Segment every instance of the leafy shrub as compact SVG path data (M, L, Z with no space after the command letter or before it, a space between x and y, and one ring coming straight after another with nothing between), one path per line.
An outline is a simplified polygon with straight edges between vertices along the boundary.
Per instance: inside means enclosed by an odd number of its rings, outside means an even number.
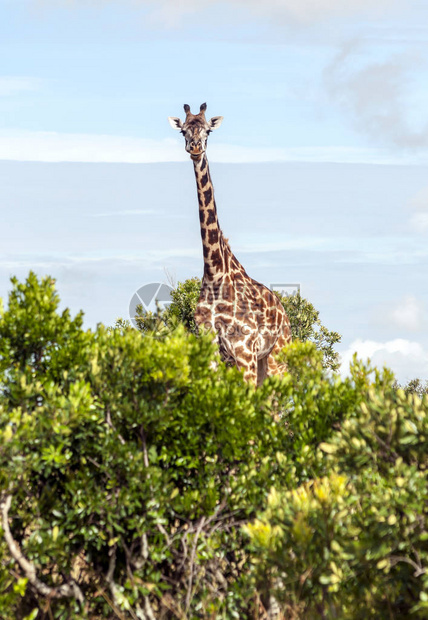
M426 393L428 396L428 381L422 382L418 377L409 381L403 386L397 382L393 383L396 389L402 389L407 394L411 393L412 394L417 394L421 399Z
M325 366L324 352L312 342L294 342L283 353L289 374L270 378L258 389L246 384L238 370L224 366L209 335L194 336L180 324L140 333L123 323L116 329L84 330L81 316L58 311L59 299L52 280L31 274L25 284L14 280L7 310L0 309L0 615L7 620L63 619L262 618L278 604L281 618L426 616L427 604L427 543L426 426L428 403L395 388L392 374L375 372L355 361L350 378L335 377Z
M0 317L0 438L0 483L4 519L11 534L49 592L47 598L29 578L3 537L0 612L4 617L21 618L34 609L49 609L54 618L115 617L121 613L184 617L206 608L217 617L233 617L237 604L228 586L241 574L244 557L239 524L264 503L269 481L274 480L282 466L269 456L279 452L286 429L274 422L271 405L252 387L244 383L241 373L220 363L211 337L187 334L182 326L160 338L125 327L111 331L99 326L95 332L82 330L80 315L72 320L67 311L57 314L59 299L49 278L39 283L33 274L24 285L15 281L8 308ZM56 595L68 585L68 600Z
M201 286L201 279L194 277L183 282L179 282L175 288L171 291L171 297L172 301L166 310L166 322L174 324L174 321L178 321L184 324L187 330L196 334L198 331L194 316L197 303L199 299Z
M392 377L387 371L382 377L378 372L374 385L367 384L365 398L354 408L350 408L340 427L327 442L321 442L315 458L323 475L294 488L275 485L270 492L267 509L245 528L253 543L254 563L259 584L269 585L285 609L292 604L306 618L330 617L353 618L383 618L408 617L412 613L424 618L428 612L428 577L426 569L428 562L428 490L427 479L428 457L428 397L422 401L416 396L394 389Z

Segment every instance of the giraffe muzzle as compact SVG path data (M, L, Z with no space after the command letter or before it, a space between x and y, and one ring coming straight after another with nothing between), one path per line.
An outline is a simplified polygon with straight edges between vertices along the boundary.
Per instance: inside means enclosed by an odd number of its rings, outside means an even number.
M192 160L198 159L203 155L204 151L203 149L194 150L193 149L189 151L190 156Z

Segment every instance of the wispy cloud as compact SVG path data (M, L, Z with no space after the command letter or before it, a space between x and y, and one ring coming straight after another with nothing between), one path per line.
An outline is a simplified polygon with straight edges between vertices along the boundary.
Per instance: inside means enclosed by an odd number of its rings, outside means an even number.
M416 213L412 216L411 221L412 226L416 231L423 232L427 232L428 230L428 212L425 213L421 212L420 213Z
M220 0L180 0L128 0L128 4L137 8L145 8L149 10L153 19L167 27L177 27L182 25L186 16L206 13L216 8L222 11L229 6L239 11L235 19L248 19L249 15L262 16L273 21L279 20L284 23L294 23L309 24L318 21L326 21L331 18L361 15L381 16L386 10L390 11L405 4L404 0L379 0L375 3L370 0L308 0L266 0L262 3L258 0L229 0L226 4ZM46 6L69 6L78 7L86 4L85 0L38 0ZM93 4L101 6L105 5L112 0L94 0Z
M0 134L0 160L52 162L102 162L144 163L189 161L180 137L161 140L145 139L123 136L92 134L81 134L3 130ZM323 147L298 147L294 148L254 147L217 143L211 143L208 148L209 159L214 162L235 163L277 162L326 162L417 165L428 163L428 153L405 153L393 155L386 150L373 148Z
M420 70L424 63L423 57L413 54L401 53L382 61L365 58L358 41L351 41L346 43L324 71L324 83L332 99L350 116L358 130L365 134L373 141L406 149L426 148L428 144L428 120L423 121L419 128L413 128L405 101L415 70Z
M113 265L125 268L145 266L150 267L169 259L199 259L201 255L200 247L189 248L174 247L172 244L169 248L156 250L152 249L127 254L122 251L117 252L113 250L103 252L99 251L95 254L85 253L53 253L48 255L35 252L26 254L0 254L0 260L1 268L14 271L20 268L52 271L58 268L69 267L73 268L77 266L83 269L93 266L104 268L109 268Z
M328 254L330 263L335 264L345 263L351 265L361 264L384 265L408 265L425 264L428 257L428 250L425 243L417 243L412 237L392 237L386 235L382 237L358 237L333 235L324 237L310 236L302 236L289 238L282 233L280 241L275 237L265 241L258 239L251 240L244 243L236 243L232 244L235 251L239 253L252 255L257 254L270 254L274 252L293 252L305 251L322 255ZM411 310L408 306L406 316L410 320ZM391 312L389 307L386 312Z
M413 295L408 294L396 300L383 303L376 307L373 312L373 323L389 330L393 329L396 333L401 334L411 332L426 333L428 325L428 315L426 307L423 300Z
M7 160L55 162L63 161L74 162L112 162L143 163L167 161L182 161L186 160L184 148L180 150L175 148L176 144L173 139L155 140L110 135L78 134L50 132L38 132L5 130L0 133L0 159Z
M409 207L413 212L410 221L411 228L417 232L422 233L428 232L428 187L427 187L417 193L409 203Z
M116 211L97 213L93 213L87 214L87 217L112 217L131 216L152 215L160 213L153 209L136 209L134 210L128 210Z
M423 303L414 296L412 295L408 295L398 303L396 307L391 309L390 314L390 320L394 326L412 331L420 331L427 323L426 311Z
M32 91L39 89L41 84L41 80L33 77L17 76L0 76L0 97L6 97L14 95L18 93Z

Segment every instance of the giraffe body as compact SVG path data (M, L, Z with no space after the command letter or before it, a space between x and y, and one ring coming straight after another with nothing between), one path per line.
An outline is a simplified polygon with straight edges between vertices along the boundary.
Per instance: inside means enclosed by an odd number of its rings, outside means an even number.
M278 374L286 370L275 362L274 356L291 340L290 323L282 305L274 293L250 277L233 253L219 226L213 188L207 158L205 153L208 134L220 125L222 117L213 117L209 122L205 118L206 104L202 104L200 113L196 115L191 114L189 106L185 105L186 120L183 124L180 119L173 117L169 119L172 126L182 132L186 140L186 149L193 161L198 195L200 224L204 258L204 272L200 295L195 315L195 321L200 326L217 332L220 353L225 362L231 363L244 370L244 378L259 385L267 375Z

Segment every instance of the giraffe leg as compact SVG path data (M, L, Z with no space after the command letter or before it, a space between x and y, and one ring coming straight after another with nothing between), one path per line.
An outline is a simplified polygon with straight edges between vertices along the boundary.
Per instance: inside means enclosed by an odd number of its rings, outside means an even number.
M257 386L261 385L268 374L268 356L265 357L257 361Z

